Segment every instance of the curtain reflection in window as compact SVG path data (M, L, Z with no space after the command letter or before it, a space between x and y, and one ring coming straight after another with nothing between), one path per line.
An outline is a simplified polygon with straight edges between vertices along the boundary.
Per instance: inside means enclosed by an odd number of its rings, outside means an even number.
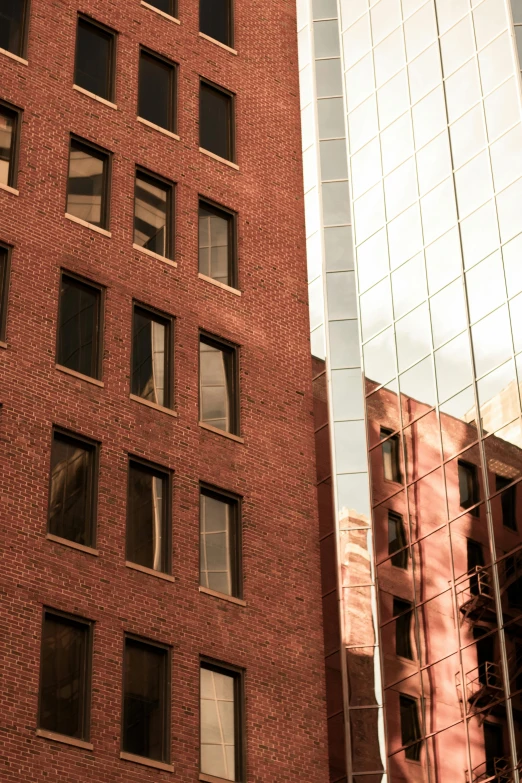
M162 406L169 405L166 396L166 366L168 335L168 330L165 324L155 320L148 314L140 310L136 309L134 313L133 334L133 360L131 389L134 394Z
M166 506L167 476L159 474L148 467L131 462L129 469L128 527L127 534L127 559L132 562L157 571L166 571L167 561L166 538Z
M51 463L51 480L49 522L49 532L60 537L84 545L91 545L91 527L92 460L93 451L79 442L57 433L53 436Z
M123 750L133 754L163 762L167 757L167 703L166 696L168 655L167 650L130 639L126 639L125 648L124 699L123 734Z
M215 498L202 493L201 497L200 516L200 585L227 595L232 595L233 589L233 581L231 547L232 540L231 519L233 511L229 503L221 501Z
M70 155L67 203L67 212L76 217L97 226L101 226L103 221L102 210L102 201L104 170L104 160L91 154L86 148L73 141L71 145Z
M167 256L168 252L167 233L167 220L169 187L158 181L137 171L136 177L135 198L134 243L162 256Z
M235 728L234 677L202 667L200 684L201 702L201 772L210 775L228 780L235 781Z
M230 416L230 393L227 370L227 357L223 351L205 342L200 341L200 420L221 430L230 431L231 427Z
M10 185L12 160L14 148L14 143L16 119L16 115L0 106L0 184L6 185Z
M201 202L199 208L199 272L217 281L227 285L232 285L229 273L229 223L231 218L219 214Z

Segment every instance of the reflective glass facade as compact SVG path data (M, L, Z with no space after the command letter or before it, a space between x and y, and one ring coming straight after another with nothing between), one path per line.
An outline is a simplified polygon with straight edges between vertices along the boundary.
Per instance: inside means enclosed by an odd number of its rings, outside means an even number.
M298 0L305 203L316 408L316 433L321 530L331 781L363 783L390 781L519 781L522 771L522 486L521 374L522 370L522 138L519 48L522 37L522 3L416 0Z

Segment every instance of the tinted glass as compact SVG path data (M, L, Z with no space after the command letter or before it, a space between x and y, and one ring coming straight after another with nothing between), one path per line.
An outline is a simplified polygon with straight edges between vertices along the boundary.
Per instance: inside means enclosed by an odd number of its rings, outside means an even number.
M398 552L390 559L393 566L405 569L408 567L408 550L404 548L407 545L403 519L401 516L389 511L388 518L388 553Z
M175 7L174 0L146 0L148 4L170 15L175 15Z
M55 432L53 438L51 458L51 483L49 505L49 532L62 538L84 545L92 545L93 489L93 471L94 449L82 442Z
M112 100L112 54L114 35L80 17L78 23L75 70L75 84L107 100Z
M7 288L8 282L7 278L8 268L8 252L6 248L0 246L0 340L5 340L5 328L7 304Z
M232 160L233 156L232 143L232 100L230 96L202 82L200 88L200 146L205 149L227 160Z
M405 751L406 758L412 760L419 761L422 742L412 745L410 743L414 742L420 738L421 733L416 699L400 694L400 701L401 739L403 745L409 745Z
M227 499L202 492L200 499L200 585L227 595L237 595L236 562L236 539L235 530L236 504Z
M169 406L168 385L169 376L168 363L169 324L136 307L134 311L133 328L132 367L132 381L131 388L132 394L136 395L162 406Z
M26 0L1 0L0 5L0 48L4 49L18 56L23 56L24 32L24 23L26 8Z
M4 106L0 106L0 184L12 186L14 178L14 160L15 144L17 125L17 116L15 112L11 111Z
M105 209L105 191L108 157L72 139L70 151L67 204L67 212L76 217L97 226L105 226L106 222Z
M201 340L200 345L200 420L219 429L227 431L233 431L232 403L231 396L232 366L232 353Z
M227 285L234 285L232 263L233 259L232 236L232 216L200 201L199 208L199 272L217 281Z
M413 660L413 652L411 640L411 628L413 615L411 602L394 597L393 602L393 612L394 616L398 616L396 622L396 655Z
M60 298L60 316L57 360L59 364L75 371L91 377L98 377L98 360L100 301L100 291L71 278L63 276L61 285Z
M200 0L200 31L212 38L219 41L225 45L232 46L231 23L231 0Z
M134 243L162 256L170 256L170 219L169 214L170 210L171 188L162 182L137 171L135 186Z
M235 677L209 668L202 667L200 671L200 722L201 772L210 775L227 780L236 781L236 749L235 732L236 728L235 687Z
M168 655L166 650L134 640L126 639L125 646L124 681L123 750L132 754L164 762L168 758L167 741L167 675Z
M468 508L478 502L479 498L477 471L476 466L459 460L458 465L459 490L460 496L460 504L462 508Z
M501 494L502 521L504 526L512 530L517 530L516 519L516 497L517 485L513 484ZM511 479L505 478L498 475L496 477L496 491L502 490L505 487L511 483ZM0 304L1 302L1 291L0 293Z
M174 131L173 114L173 103L174 67L165 62L142 51L140 54L138 112L139 116L167 130Z
M89 626L47 613L44 620L42 640L39 727L44 729L68 736L85 739L87 734L86 717L87 663Z
M382 447L383 463L384 479L389 481L400 482L401 478L400 469L399 446L399 436L396 435L383 442ZM389 436L389 431L381 428L381 439Z
M167 542L167 506L168 476L138 463L130 463L129 472L127 539L127 560L134 563L162 572L166 572L168 559Z

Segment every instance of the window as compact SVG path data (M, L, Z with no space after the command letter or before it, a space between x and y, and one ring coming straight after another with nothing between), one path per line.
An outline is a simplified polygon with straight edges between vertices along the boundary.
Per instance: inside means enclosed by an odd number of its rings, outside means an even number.
M3 0L0 4L0 48L12 53L23 58L25 51L25 37L27 10L28 0Z
M460 504L462 508L467 509L479 502L479 489L477 471L477 466L460 460L458 460L458 474L459 482ZM479 516L479 509L475 508L472 513Z
M171 336L172 322L170 318L162 316L134 304L133 313L133 337L132 354L131 393L151 402L164 407L170 407L171 401Z
M392 431L381 427L380 432L380 436L383 441L382 446L384 478L386 481L401 482L400 459L400 453L399 449L400 443L400 438L398 434L391 436Z
M233 98L232 94L201 80L200 87L200 147L211 152L224 159L234 161L233 103Z
M79 15L78 20L74 83L78 86L108 101L112 101L114 97L114 67L115 33L101 24Z
M21 112L17 109L0 102L0 185L4 185L15 189L16 185L19 129Z
M217 207L203 200L199 200L199 272L214 280L233 287L237 285L236 277L235 248L235 218L233 214Z
M102 290L66 273L62 273L61 279L58 324L57 363L62 366L86 376L97 378L101 378Z
M166 647L146 642L130 637L125 637L124 674L123 737L122 746L124 752L162 762L169 762L169 694L170 690L169 673L169 651Z
M202 773L227 780L242 781L244 767L242 733L243 692L243 676L241 671L209 662L202 661L200 671L200 761Z
M468 572L470 575L470 591L472 595L478 595L480 591L480 588L485 586L485 581L486 575L482 573L479 584L479 577L476 572L484 566L484 559L483 548L481 544L471 539L467 539L467 562Z
M503 729L501 723L493 723L485 721L483 726L484 730L484 739L486 762L486 776L494 776L496 780L500 780L505 776L501 773L504 772L507 779L511 776L508 770L505 766L501 766L504 759ZM499 778L496 777L497 773L500 773Z
M134 244L166 258L172 258L172 216L173 188L172 184L138 169L136 172L135 189L134 236Z
M169 548L169 527L168 523L170 502L169 493L169 474L150 465L132 459L129 464L126 557L128 561L156 571L167 573L170 567Z
M504 526L514 531L517 531L516 516L516 496L517 484L511 484L512 480L496 474L496 491L504 490L501 495L502 521Z
M97 456L96 445L89 441L55 430L53 434L51 453L51 473L48 529L50 533L61 538L86 546L94 546L95 482Z
M138 116L168 131L175 132L175 115L176 99L175 95L176 83L176 68L173 63L161 57L141 48L139 64Z
M0 244L0 341L5 341L6 331L7 302L8 294L9 264L10 258L10 248Z
M237 434L239 430L237 390L237 348L220 342L210 337L200 335L200 422L221 430Z
M200 491L200 585L207 588L226 595L241 597L240 577L239 502L237 498L222 494L203 486Z
M410 760L419 761L422 746L421 737L421 731L419 719L417 699L401 694L400 695L400 711L401 733L401 741L405 749L405 757Z
M392 565L399 568L407 569L408 565L408 550L405 548L407 543L403 518L401 515L388 510L388 554L397 553L392 556L391 561Z
M68 214L99 227L107 228L109 220L108 205L110 154L106 151L73 137L70 144L69 168L67 192L67 203L66 210Z
M176 7L175 0L146 0L147 4L171 16L176 16Z
M91 656L91 642L92 626L90 622L66 616L47 609L44 612L41 653L40 676L39 712L38 725L41 729L87 741L89 734L89 701Z
M393 615L397 617L396 622L396 655L408 659L413 660L414 658L411 640L412 622L413 616L412 603L402 599L393 597Z
M233 46L232 4L231 0L200 0L200 31L206 35L230 47Z
M495 635L488 635L487 629L481 626L473 626L473 637L476 642L476 649L478 669L478 679L480 684L492 687L500 687L498 679L497 670L494 653L495 645Z

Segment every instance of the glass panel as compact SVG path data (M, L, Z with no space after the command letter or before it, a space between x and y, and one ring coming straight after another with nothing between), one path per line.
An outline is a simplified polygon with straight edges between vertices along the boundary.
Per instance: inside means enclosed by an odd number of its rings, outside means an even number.
M365 371L366 378L378 384L386 383L396 376L395 357L395 346L393 330L391 327L370 341L363 347L363 351Z
M519 234L522 229L522 214L517 208L517 199L522 199L522 179L519 179L497 196L498 224L499 222L501 240L504 242Z
M159 405L165 406L169 403L167 391L168 381L168 368L167 364L168 348L168 327L165 323L155 319L145 311L137 309L134 311L133 328L133 360L131 389L132 393Z
M421 147L444 130L446 126L446 112L442 87L440 85L413 107L412 111L414 134L417 149Z
M169 248L170 240L169 213L171 188L162 182L137 171L135 186L134 243L162 256L170 255Z
M113 35L84 19L80 18L78 24L76 50L75 75L74 80L77 85L107 100L112 100L112 62L111 64L113 41Z
M507 19L504 4L499 4L494 0L484 0L486 1L476 6L473 11L473 18L475 31L476 43L478 49L482 49L491 39L496 37L507 25Z
M452 169L448 133L445 131L420 150L417 154L416 158L417 162L419 190L420 195L426 193L450 174Z
M168 572L168 540L167 526L168 480L167 476L138 463L129 463L129 491L127 517L127 536L126 559L132 562L157 571Z
M468 268L492 253L499 245L498 225L494 202L489 202L461 222L461 233L465 268Z
M438 393L440 402L447 400L471 384L472 376L471 360L469 346L469 339L467 333L456 338L435 352L435 362Z
M224 351L200 340L200 417L201 421L223 430L231 432L231 401L230 397L231 363L232 356Z
M411 114L408 112L397 120L382 133L380 138L383 170L384 174L386 174L394 169L407 158L413 154L413 140Z
M324 229L324 241L325 263L327 272L335 271L350 270L354 270L352 229L350 225L345 227L334 227Z
M405 55L402 29L398 29L373 49L376 79L377 88L385 82L405 65Z
M389 277L385 279L360 296L360 310L363 340L368 340L387 326L392 323L393 317Z
M438 186L432 191L421 199L421 208L425 242L430 243L450 229L456 223L457 219L453 181L450 178Z
M321 179L324 180L348 179L346 148L346 141L343 139L341 140L321 141L319 144L321 168Z
M312 3L313 19L328 19L337 17L337 5L336 0L313 0Z
M408 69L412 103L414 104L426 95L433 89L440 84L442 79L441 64L438 45L436 43L431 46L408 65Z
M389 271L388 250L385 230L381 230L357 248L357 254L358 261L357 269L359 284L359 289L362 293L383 277Z
M100 291L63 275L61 283L58 346L57 364L91 377L99 377L98 366L98 334L100 310Z
M318 122L319 130L319 138L322 139L341 137L345 135L345 131L343 111L343 102L342 98L329 98L317 101Z
M237 595L234 570L234 551L235 547L234 524L233 516L234 510L231 502L203 492L200 496L200 585L227 595Z
M504 306L480 321L472 327L472 340L474 352L476 372L479 377L488 372L498 365L507 360L512 352L512 345L508 309Z
M16 114L7 110L3 107L0 107L0 184L7 185L12 185L13 158L16 128Z
M454 228L425 248L426 265L426 269L428 281L429 293L433 294L460 275L462 262L460 244L458 231Z
M480 409L480 415L484 433L494 432L520 416L520 403L516 380L515 367L513 361L509 361L481 379L477 385L478 398Z
M381 178L381 165L379 141L376 137L351 157L351 165L353 196L355 198L364 193Z
M518 124L492 145L490 149L494 183L497 191L502 189L514 180L522 175L522 125Z
M428 535L438 528L446 525L447 515L443 469L439 467L423 476L408 487L408 507L413 540L418 540ZM411 430L405 436L412 455L416 462L412 470L408 469L412 477L426 473L425 464L430 469L437 463L441 463L441 458L439 438L439 429L434 411L412 426ZM416 568L423 567L426 571L429 567L429 557L424 566L416 562ZM424 579L429 579L431 575L424 573ZM426 435L428 439L426 443L421 439ZM422 593L424 589L422 583L420 589ZM451 606L451 596L447 597ZM446 584L441 589L448 589ZM435 569L432 576L435 580ZM425 462L425 453L428 458ZM438 643L443 646L442 640ZM430 510L428 515L426 509Z
M444 457L446 459L452 456L476 441L478 437L477 426L477 417L474 392L473 388L470 386L440 406L440 419L443 443Z
M236 752L235 742L236 718L234 677L202 666L200 670L200 690L201 769L202 773L232 781L236 780L235 760Z
M147 0L148 4L153 6L166 13L170 15L174 15L174 4L173 0Z
M442 34L452 26L469 11L469 3L465 0L436 0L436 5L437 17L440 29L440 34Z
M506 293L501 257L500 252L496 252L466 273L466 280L470 318L472 323L478 320L489 313L505 301Z
M485 147L487 142L486 137L484 115L481 105L478 105L465 114L450 127L452 153L455 168L459 168L464 163Z
M431 342L429 313L427 304L423 304L396 323L396 330L397 350L399 366L399 371L402 371L409 367L428 354L431 348Z
M67 212L76 217L98 226L105 226L104 207L104 190L107 173L106 169L107 157L96 152L92 149L72 140L70 151L67 202Z
M336 21L326 21L314 22L313 28L314 40L314 52L316 58L333 57L340 55L338 22Z
M230 0L200 0L200 17L199 28L201 32L218 41L228 46L232 46L231 15L231 5Z
M323 184L322 189L323 220L325 225L336 225L350 222L350 208L348 183L346 182L332 182Z
M365 752L355 754L353 764L354 772L363 772L369 770L373 771L381 766L383 750L382 746L384 730L382 709L370 707L366 709L351 709L349 715L351 735L356 738ZM367 783L371 782L371 778L366 778Z
M437 38L437 28L434 10L434 5L430 3L426 3L422 8L407 20L404 24L404 32L406 43L406 48L408 60L412 60L429 46Z
M475 44L473 34L473 28L471 22L471 17L468 15L441 37L441 47L444 75L447 77L468 60L475 53Z
M205 83L200 83L200 146L205 149L227 160L233 160L232 137L232 97Z
M133 639L126 639L125 646L124 677L123 738L123 750L132 754L160 761L168 761L167 724L168 709L167 704L167 675L168 655L167 650L140 642Z
M407 371L399 376L399 383L401 394L401 402L403 409L403 421L406 423L423 414L427 408L436 405L436 400L435 383L432 357L430 356L417 364Z
M342 95L342 77L339 57L334 59L320 60L315 62L316 86L316 97L319 98Z
M409 96L407 74L406 69L403 69L378 90L377 97L378 110L381 130L383 130L392 122L404 113L408 108L410 103Z
M488 94L496 87L513 73L514 67L509 37L508 33L504 33L480 52L478 56L482 85L484 94Z
M327 273L326 277L327 287L328 309L328 317L331 319L354 318L357 316L355 281L355 272L339 272L337 273Z
M367 469L366 438L364 421L343 421L334 423L334 437L336 457L336 469L338 473L353 473L362 472Z
M368 238L380 228L385 222L385 215L382 185L380 183L354 202L354 212L357 244ZM338 194L343 186L347 194L349 189L341 183L339 185L335 184L336 191L331 191L331 195L334 199ZM348 199L345 208L349 217L348 204ZM324 187L332 188L333 184L323 187L323 197L324 197ZM348 218L344 221L338 222L348 222Z
M371 40L369 20L369 16L365 14L343 34L343 47L345 63L345 67L349 68L360 60L371 48Z
M233 285L231 272L232 256L231 232L233 227L232 216L209 205L204 202L199 203L198 231L199 253L199 272L226 285Z
M401 9L399 0L380 0L382 1L374 5L370 12L371 17L372 35L372 41L374 46L386 37L392 30L400 25L401 21Z
M484 102L486 119L489 141L491 142L512 126L520 121L520 116L516 102L517 100L517 85L515 78L511 78L486 98Z
M335 421L339 421L353 419L362 419L364 414L362 378L360 369L348 369L344 370L335 370L331 372L332 398L333 416Z
M139 116L163 128L174 131L173 121L174 117L174 98L173 94L174 80L174 66L167 63L142 51L140 54L139 75L138 112Z
M386 204L386 213L389 220L393 219L397 215L405 210L417 197L417 178L415 162L412 157L384 179L384 185Z
M472 212L493 196L493 188L489 157L486 150L474 158L455 173L455 182L459 211L459 215L463 217Z
M522 266L519 261L522 250L522 234L514 239L503 247L502 250L508 295L510 298L522 290Z
M451 123L463 114L475 104L480 99L481 95L477 62L475 57L446 80L446 98L449 122Z
M51 482L49 502L49 533L85 546L93 546L93 467L94 455L93 448L81 442L55 432L53 436L51 459Z
M443 344L467 328L467 317L464 290L461 280L457 280L431 298L430 303L431 320L434 346L436 348ZM451 318L448 318L448 313L451 313Z
M470 514L480 519L485 523L485 509L483 505L478 506L479 501L483 499L484 495L482 484L482 476L480 466L480 459L479 446L474 446L463 453L457 458L445 464L445 469L450 519L460 515L464 510L471 509Z
M423 254L421 253L416 256L393 272L391 276L393 296L393 305L395 317L399 318L427 298L426 275Z
M26 9L26 0L5 0L0 7L0 48L10 52L18 56L23 56L24 32L24 25Z

